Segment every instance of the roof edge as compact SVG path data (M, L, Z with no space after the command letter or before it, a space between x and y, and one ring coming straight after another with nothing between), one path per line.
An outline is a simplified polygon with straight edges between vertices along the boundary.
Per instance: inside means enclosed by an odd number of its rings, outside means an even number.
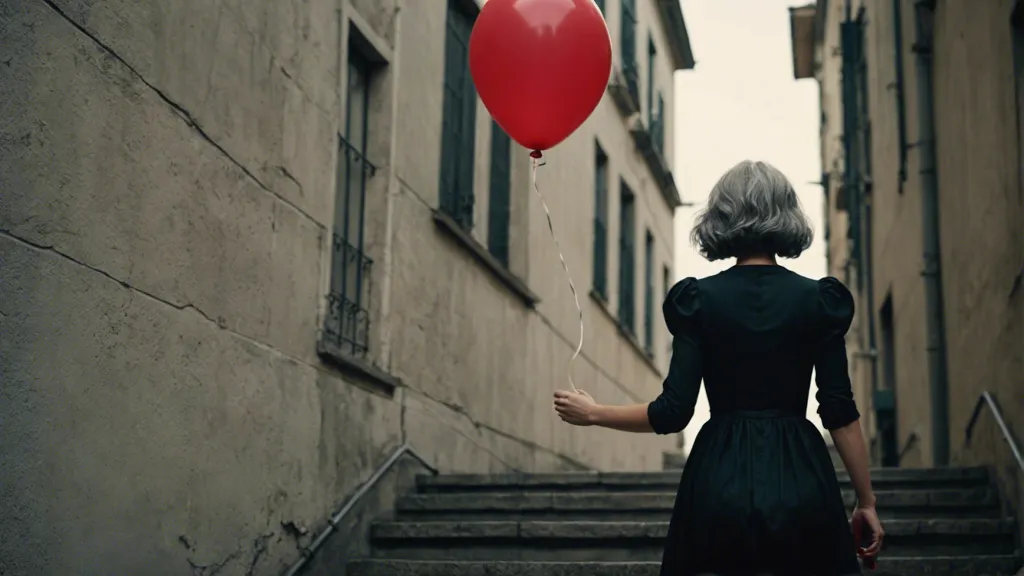
M673 58L675 70L688 70L695 68L695 63L688 33L682 11L680 0L657 0L658 9L663 23L665 27Z

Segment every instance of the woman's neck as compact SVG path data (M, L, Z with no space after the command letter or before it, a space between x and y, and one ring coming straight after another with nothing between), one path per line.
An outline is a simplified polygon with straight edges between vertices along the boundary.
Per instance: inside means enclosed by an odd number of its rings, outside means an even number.
M756 255L758 256L741 257L737 259L736 265L739 266L758 265L762 266L769 265L778 265L774 255Z

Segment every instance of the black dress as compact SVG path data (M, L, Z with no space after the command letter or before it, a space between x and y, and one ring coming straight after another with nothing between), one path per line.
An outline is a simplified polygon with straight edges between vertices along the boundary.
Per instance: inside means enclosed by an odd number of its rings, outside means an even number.
M673 286L663 306L666 323L674 337L672 358L663 393L647 407L651 427L659 434L677 433L689 423L703 378L712 416L699 432L683 472L663 558L661 576L719 575L836 576L861 573L832 460L819 430L805 416L812 369L816 373L818 411L825 429L839 428L860 418L851 391L844 340L855 310L851 293L836 279L809 280L780 266L735 266L719 274L699 280L690 277Z

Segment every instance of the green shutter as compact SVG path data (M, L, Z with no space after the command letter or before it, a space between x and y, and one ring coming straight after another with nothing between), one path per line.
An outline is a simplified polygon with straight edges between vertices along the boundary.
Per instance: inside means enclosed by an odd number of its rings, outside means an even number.
M624 182L620 182L621 192L620 223L620 233L619 246L620 250L619 285L619 317L620 325L631 333L635 335L635 243L634 239L635 231L635 198L632 192Z
M508 267L510 235L511 142L510 138L497 123L492 121L492 133L488 217L488 249L504 265Z
M460 224L468 229L472 227L473 213L473 181L476 115L476 95L468 67L468 42L473 23L472 18L461 9L454 0L449 0L446 26L442 144L440 207Z
M645 349L649 356L653 356L654 324L654 293L653 289L654 259L654 236L648 228L645 240L645 273L644 316L644 339Z
M638 106L640 102L639 95L637 62L636 61L636 27L637 21L635 0L621 0L621 58L623 71L630 94Z
M654 78L655 70L656 48L653 39L649 33L648 42L648 55L647 78L647 109L648 127L652 126L656 118L654 107Z
M607 300L607 230L608 205L607 201L608 189L608 158L599 145L595 145L594 193L595 199L593 261L593 291L602 298Z
M605 4L604 0L595 0L595 2L601 12L604 13L605 9Z
M666 120L664 112L664 98L663 93L659 91L657 98L657 106L654 127L652 131L652 137L654 144L660 153L664 154L665 134Z

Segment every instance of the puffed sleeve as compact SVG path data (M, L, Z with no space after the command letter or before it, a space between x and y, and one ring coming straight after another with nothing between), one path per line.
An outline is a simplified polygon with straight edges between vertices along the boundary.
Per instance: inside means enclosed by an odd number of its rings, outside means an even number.
M701 338L699 322L700 303L698 281L694 278L686 278L675 285L669 292L663 305L663 313L667 326L673 337L673 352L668 373L663 385L663 390L659 397L648 405L648 420L654 432L661 435L675 433L684 429L693 415L702 377Z
M837 279L829 277L819 281L818 328L815 366L817 389L818 413L825 428L829 430L837 429L856 421L860 415L855 404L849 375L845 336L851 325L855 311L854 300L849 290Z

